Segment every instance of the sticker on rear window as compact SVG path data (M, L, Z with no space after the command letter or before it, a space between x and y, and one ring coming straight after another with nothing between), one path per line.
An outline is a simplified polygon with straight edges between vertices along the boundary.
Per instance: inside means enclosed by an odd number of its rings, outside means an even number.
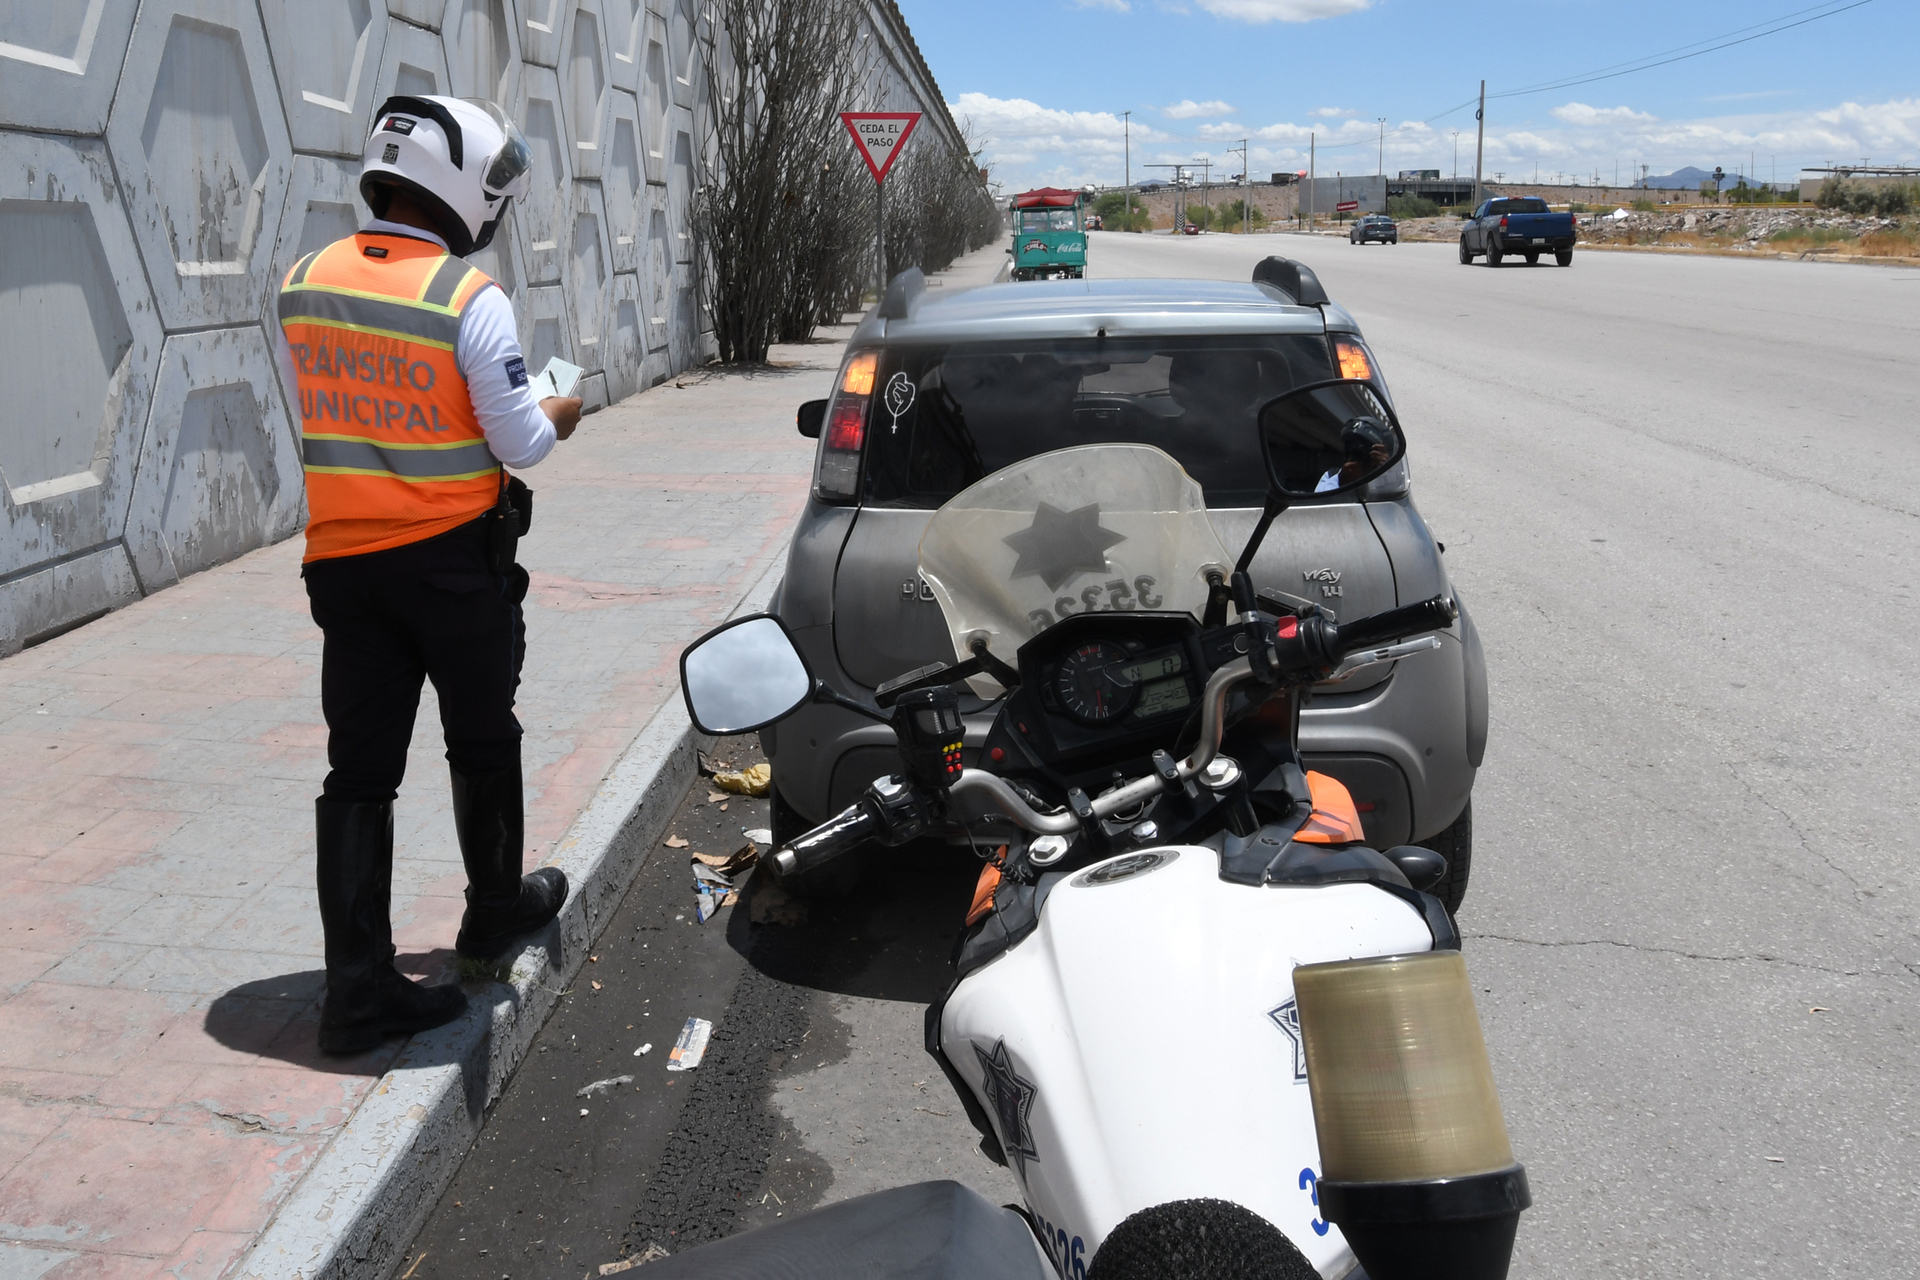
M529 385L529 376L524 358L520 356L515 356L506 361L504 366L511 388L522 388Z

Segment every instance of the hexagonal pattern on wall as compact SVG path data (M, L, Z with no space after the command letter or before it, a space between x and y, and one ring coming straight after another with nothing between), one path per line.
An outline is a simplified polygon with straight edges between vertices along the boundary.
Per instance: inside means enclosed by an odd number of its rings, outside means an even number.
M638 89L641 67L644 57L646 22L646 8L642 0L605 0L603 11L606 41L610 58L609 75L614 87L631 93Z
M604 25L601 0L576 0L568 6L562 34L563 59L560 69L563 84L566 125L572 148L574 177L599 179L604 168L607 122L613 91L608 75L609 58L604 37Z
M294 4L272 3L261 6L269 45L273 53L293 146L300 150L359 157L375 103L373 96L388 29L385 0L303 0Z
M424 95L448 93L449 77L444 46L438 34L400 22L390 23L390 30L379 73L375 105L394 95Z
M526 335L523 348L530 371L543 370L549 360L556 357L577 364L564 286L553 285L529 288L525 292L521 309L521 322Z
M658 382L712 348L692 276L686 210L699 164L703 24L701 0L0 0L0 375L40 390L0 419L0 655L266 542L298 532L305 504L296 436L271 354L277 286L300 254L354 231L366 216L357 194L358 159L373 106L395 92L491 97L521 122L536 156L536 182L489 248L470 256L514 302L523 348L536 368L555 355L588 367L581 391L590 408ZM877 63L872 100L892 102L912 93Z
M690 204L696 181L693 144L693 123L691 113L677 108L670 115L671 138L667 176L667 207L674 238L674 262L689 262L692 257L692 242L690 232Z
M669 140L668 118L671 105L671 77L667 52L669 44L665 20L657 14L649 13L645 19L639 99L641 113L643 153L648 181L658 183L665 182L665 158Z
M643 147L637 101L631 93L612 92L606 165L602 180L614 271L637 271L643 238L647 183L642 154Z
M394 16L404 19L410 23L437 31L441 29L443 16L447 8L446 0L386 0L387 7ZM310 3L312 0L293 0L297 3Z
M144 592L151 593L196 572L297 532L305 519L302 466L274 360L259 325L174 335L166 340L136 474L125 537Z
M547 67L557 67L562 52L561 29L564 23L567 0L517 0L521 23L520 40L523 58L528 62Z
M107 137L135 233L167 328L243 323L258 315L289 177L291 150L263 30L255 7L244 0L146 0L133 31L120 88L108 121Z
M522 228L525 234L530 283L542 285L561 282L564 275L564 245L569 241L572 169L570 149L564 126L561 86L557 74L550 68L528 65L524 70L518 121L532 154L532 186L522 203Z
M18 0L0 7L0 119L11 127L93 135L104 131L138 6L138 0Z
M31 390L0 417L0 578L119 539L162 346L162 331L103 141L8 132L0 139L0 322L0 385Z
M641 265L641 296L646 344L648 351L667 351L671 312L670 290L674 261L674 243L666 206L666 188L648 187L648 228Z
M642 369L645 356L644 311L638 273L624 272L613 276L612 317L605 355L605 372L609 399L615 402L643 388Z
M275 244L270 275L271 287L264 292L261 317L270 334L277 325L277 304L280 289L293 266L306 254L354 233L371 217L358 192L359 161L335 157L298 154L293 157L291 182Z
M454 96L487 98L499 104L512 115L517 100L520 68L519 25L507 0L447 0L442 34L449 75L450 91Z
M573 218L569 233L569 256L566 286L570 299L576 352L575 363L590 371L604 370L612 305L613 268L601 188L595 183L574 184Z
M697 38L692 0L674 0L667 21L669 37L667 51L670 89L674 103L684 109L694 106L694 86L697 75Z

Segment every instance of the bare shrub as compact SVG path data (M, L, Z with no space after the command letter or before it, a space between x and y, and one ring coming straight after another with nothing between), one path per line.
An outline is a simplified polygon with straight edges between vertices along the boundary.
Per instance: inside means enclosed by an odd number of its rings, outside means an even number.
M873 183L837 115L873 98L873 69L857 60L863 11L857 0L713 0L711 34L700 43L706 108L697 189L689 208L699 283L723 362L763 363L770 344L805 340L819 324L836 323L872 280L875 259ZM914 264L935 271L995 234L984 229L997 215L968 154L957 155L940 141L938 129L917 132L887 179L888 274Z

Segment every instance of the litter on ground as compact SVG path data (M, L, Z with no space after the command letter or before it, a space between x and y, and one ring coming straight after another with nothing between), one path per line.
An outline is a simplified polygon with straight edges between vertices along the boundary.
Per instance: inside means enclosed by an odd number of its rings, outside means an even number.
M698 1067L704 1057L712 1031L712 1022L696 1017L689 1017L683 1027L669 1056L667 1070L671 1072L687 1071Z
M621 1075L595 1081L583 1087L576 1092L576 1097L586 1098L598 1093L605 1093L618 1086L632 1083L635 1078L631 1075Z

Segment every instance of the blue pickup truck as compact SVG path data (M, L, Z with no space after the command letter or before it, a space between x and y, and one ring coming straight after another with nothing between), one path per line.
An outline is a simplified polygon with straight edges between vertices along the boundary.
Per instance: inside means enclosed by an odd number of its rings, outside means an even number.
M1559 267L1571 266L1576 235L1574 214L1550 212L1547 202L1538 198L1508 197L1490 199L1482 203L1462 226L1459 247L1459 262L1465 266L1484 253L1488 267L1499 267L1505 255L1521 254L1529 265L1535 265L1543 252L1552 252Z

